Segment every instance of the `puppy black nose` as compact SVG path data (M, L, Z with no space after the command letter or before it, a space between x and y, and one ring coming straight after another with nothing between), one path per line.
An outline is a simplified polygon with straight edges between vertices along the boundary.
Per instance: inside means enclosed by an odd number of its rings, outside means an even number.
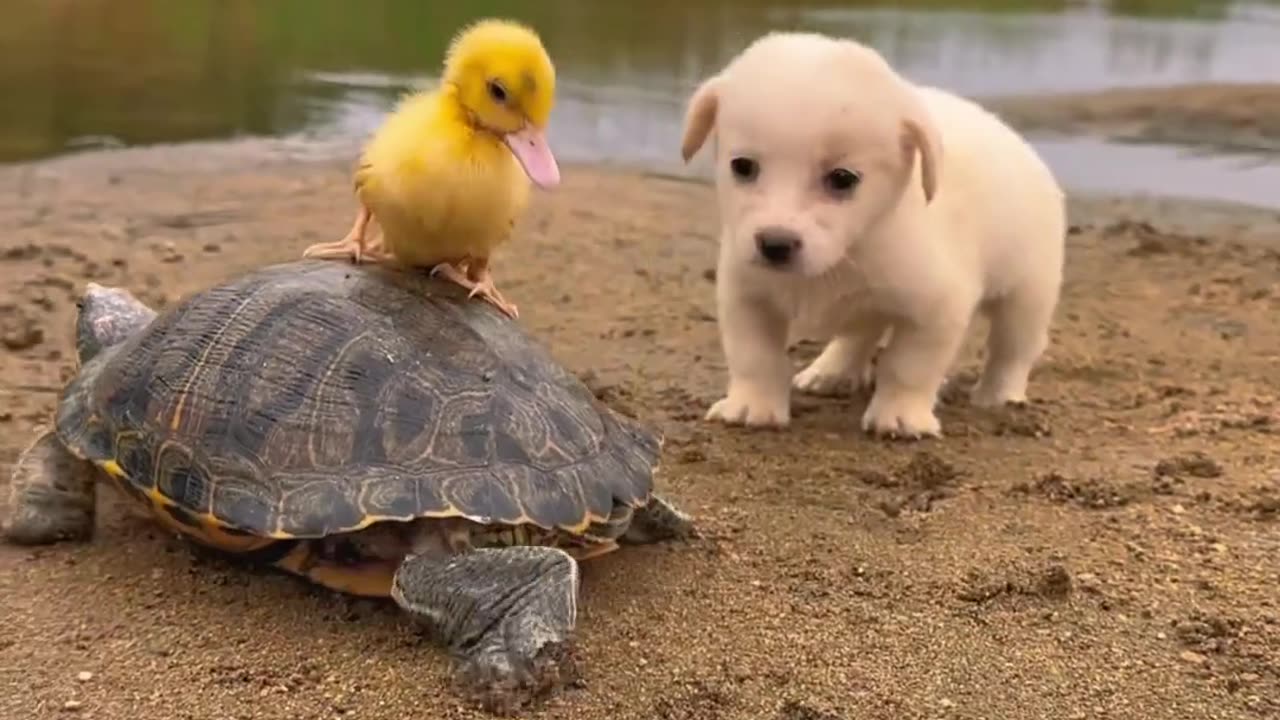
M758 230L755 235L758 250L762 258L769 264L775 266L783 266L790 262L794 254L800 249L802 242L800 235L789 229L777 227L769 227Z

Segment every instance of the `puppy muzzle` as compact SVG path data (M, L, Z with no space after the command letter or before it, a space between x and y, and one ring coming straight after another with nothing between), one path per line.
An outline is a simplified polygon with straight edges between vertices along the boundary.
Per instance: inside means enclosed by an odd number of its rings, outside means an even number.
M803 242L799 233L783 227L766 227L756 231L754 238L759 259L767 266L776 269L785 269L794 263L802 248Z

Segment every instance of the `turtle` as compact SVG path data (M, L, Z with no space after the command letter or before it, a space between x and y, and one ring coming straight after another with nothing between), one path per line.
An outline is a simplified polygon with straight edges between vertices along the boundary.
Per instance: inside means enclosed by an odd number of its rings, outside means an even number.
M53 422L20 456L12 474L9 518L2 530L10 543L33 545L93 538L97 481L106 479L169 529L205 547L264 563L343 594L391 599L454 653L464 686L486 705L525 704L554 690L571 663L579 584L578 563L620 547L696 537L692 518L653 491L664 438L657 430L608 406L516 323L487 305L466 302L466 292L427 274L399 267L304 260L259 268L191 295L158 314L123 288L88 283L79 301L75 330L78 370L60 392Z

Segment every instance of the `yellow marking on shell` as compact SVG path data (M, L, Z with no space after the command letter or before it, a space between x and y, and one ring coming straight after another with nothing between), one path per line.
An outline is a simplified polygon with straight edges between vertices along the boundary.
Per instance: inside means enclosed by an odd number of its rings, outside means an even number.
M182 411L186 402L187 396L184 392L179 398L172 416L170 423L170 430L175 433L179 430L181 423Z
M312 546L308 543L302 542L282 558L274 563L278 568L303 577L318 585L346 594L369 597L390 597L395 572L399 568L397 563L372 561L350 565L343 565L313 557Z
M506 520L465 514L452 507L441 511L426 511L406 516L392 516L366 515L357 524L347 527L333 529L333 534L354 532L365 529L374 524L381 522L393 522L404 523L422 519L437 519L460 518L483 525L488 524L523 525L523 524L538 525L526 516L522 516L514 520ZM277 539L292 539L298 537L278 527L265 535Z
M440 516L422 514L407 516L388 516L366 515L357 524L347 527L333 529L333 534L344 534L366 529L372 525L381 522L390 522L407 523L421 518L444 517L456 517L458 514L438 515ZM299 536L285 531L278 526L266 536L277 539L293 539Z
M365 338L365 333L361 332L351 339L332 354L332 358L312 386L318 388L326 388L330 386L330 378L337 369L340 362L346 355L347 351L357 343ZM307 443L307 456L313 467L319 467L325 465L318 459L316 444L321 435L317 433L313 433ZM308 418L308 425L314 427L322 427L323 423L319 417L323 403L313 403L311 412Z
M96 463L101 469L114 479L119 480L124 480L126 475L123 469L116 460L101 460Z
M512 520L465 514L455 508L451 507L440 511L426 511L406 516L365 515L356 525L333 529L332 534L357 532L380 522L389 522L406 523L421 519L436 519L461 518L482 525L500 524L510 526L532 525L547 530L561 530L574 535L583 535L592 524L607 522L611 516L602 516L588 512L583 521L575 525L554 527L535 522L524 514ZM264 537L280 540L285 539L297 539L297 535L284 531L278 524L275 529L265 533Z
M560 529L575 535L581 535L593 524L599 522L604 522L608 520L608 516L601 517L594 514L595 513L588 512L580 523L570 526L561 526Z
M233 553L242 553L258 550L277 541L271 538L252 535L238 536L227 533L222 529L228 526L209 514L191 514L200 523L200 527L189 526L179 522L168 513L165 508L177 505L154 488L144 493L153 517L159 524L169 530L193 539L209 547ZM107 471L122 489L128 479L122 471L117 475ZM105 463L115 464L112 460L99 463L105 469Z
M183 386L178 392L178 398L173 415L170 421L170 429L176 432L181 424L181 412L196 380L200 371L204 366L210 352L219 345L223 334L229 329L251 301L255 298L255 294L249 294L225 319L222 325L209 340L205 348L195 362L192 370Z

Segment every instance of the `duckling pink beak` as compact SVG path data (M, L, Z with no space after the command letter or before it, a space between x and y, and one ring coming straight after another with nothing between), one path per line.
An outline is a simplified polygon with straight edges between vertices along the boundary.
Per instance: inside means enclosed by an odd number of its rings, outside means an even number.
M547 142L544 131L532 125L526 125L523 129L504 135L504 140L532 182L545 189L550 189L559 184L560 176L557 162Z

